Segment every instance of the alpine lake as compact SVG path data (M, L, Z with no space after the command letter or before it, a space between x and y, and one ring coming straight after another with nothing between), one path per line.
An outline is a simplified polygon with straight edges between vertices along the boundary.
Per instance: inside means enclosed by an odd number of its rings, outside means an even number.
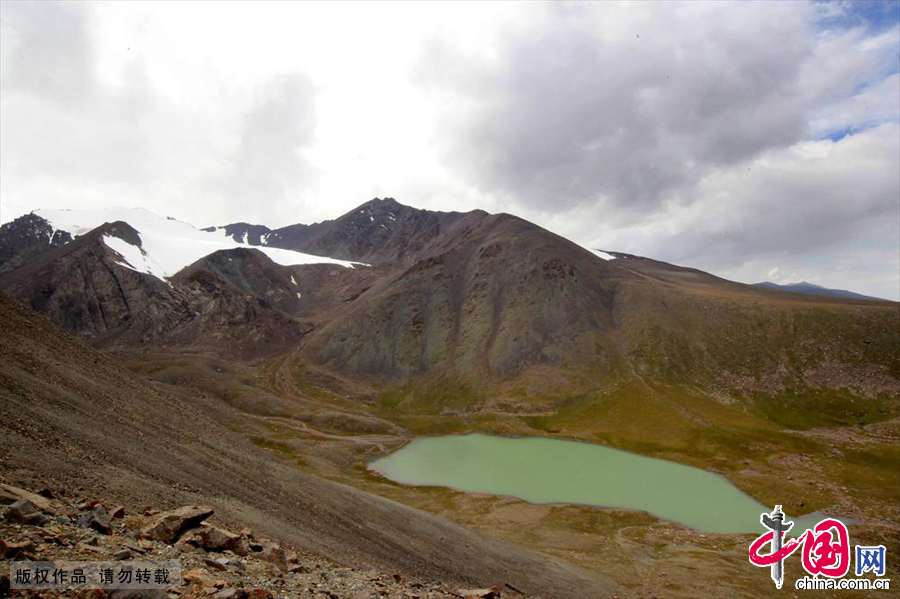
M398 450L371 463L368 468L384 477L404 485L449 487L463 492L509 496L537 504L575 504L645 511L661 519L672 521L705 533L762 533L760 513L772 511L773 506L764 506L736 487L723 476L697 468L590 443L539 437L513 438L471 433L467 434L417 438ZM815 525L823 516L814 513L802 517L785 519L795 522L794 531Z

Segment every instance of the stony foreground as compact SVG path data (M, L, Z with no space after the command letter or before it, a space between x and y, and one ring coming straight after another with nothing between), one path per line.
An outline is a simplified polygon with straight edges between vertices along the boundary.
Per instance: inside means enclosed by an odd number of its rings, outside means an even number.
M121 506L109 506L97 499L66 500L47 490L35 493L0 483L0 503L4 504L0 530L0 556L5 561L105 561L136 560L156 562L179 560L182 568L182 587L166 591L127 591L123 590L41 591L11 590L8 569L0 573L0 596L113 598L134 597L242 599L252 597L314 597L372 599L377 597L418 598L456 597L487 598L523 595L507 584L507 589L454 589L437 582L409 580L401 575L336 566L314 556L286 548L247 529L235 533L208 523L215 510L205 506L187 506L161 513L148 505L134 515Z

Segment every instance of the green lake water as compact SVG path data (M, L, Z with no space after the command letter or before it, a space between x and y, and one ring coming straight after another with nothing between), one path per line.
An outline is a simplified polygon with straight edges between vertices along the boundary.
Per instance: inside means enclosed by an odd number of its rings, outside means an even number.
M596 444L539 437L510 438L473 434L418 438L399 450L370 464L371 469L389 479L407 485L448 487L467 492L512 496L533 503L569 503L647 511L659 518L680 523L702 532L731 533L766 533L760 522L760 513L772 511L773 506L763 506L720 475L677 463L642 456ZM811 514L801 518L785 518L795 522L791 536L818 522L819 516Z

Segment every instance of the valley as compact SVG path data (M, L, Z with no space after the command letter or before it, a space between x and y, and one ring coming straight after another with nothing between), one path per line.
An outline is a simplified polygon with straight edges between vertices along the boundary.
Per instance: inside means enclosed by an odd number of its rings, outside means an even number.
M146 500L213 505L225 522L244 523L289 546L321 556L343 567L366 567L470 587L509 584L523 595L549 597L758 596L770 592L771 580L747 562L747 547L757 534L701 532L639 511L570 504L533 504L510 497L463 492L440 486L405 486L373 473L368 464L419 437L471 433L590 442L715 473L763 506L782 505L791 516L821 512L849 519L854 542L885 546L891 556L900 550L900 314L896 303L799 294L726 281L702 271L608 250L590 251L526 221L507 214L429 212L377 198L335 220L274 230L244 223L202 230L150 215L137 225L95 214L81 228L28 216L0 228L0 283L4 327L1 381L6 484L100 490L124 504ZM210 240L210 254L195 257L173 274L159 264L160 232L186 231L193 248Z
M757 534L704 534L641 512L572 505L539 505L507 497L466 493L440 487L408 487L371 473L368 463L420 435L460 434L477 431L507 436L540 436L588 441L698 467L722 475L762 504L782 503L789 514L807 514L820 510L859 522L850 528L854 539L900 552L900 514L895 499L900 492L898 471L900 426L896 415L878 422L837 427L813 425L796 431L771 420L769 406L725 405L714 399L673 387L624 391L621 395L599 396L573 410L573 399L539 405L507 400L500 406L464 408L465 390L435 400L437 409L429 413L418 404L393 403L393 394L360 386L344 386L305 367L298 359L281 358L240 369L209 356L123 353L121 359L142 374L168 385L191 386L243 411L242 420L233 429L283 463L423 510L603 574L620 586L619 597L680 596L694 590L702 596L767 594L770 581L746 565L746 548ZM719 574L698 588L698 575L713 571Z

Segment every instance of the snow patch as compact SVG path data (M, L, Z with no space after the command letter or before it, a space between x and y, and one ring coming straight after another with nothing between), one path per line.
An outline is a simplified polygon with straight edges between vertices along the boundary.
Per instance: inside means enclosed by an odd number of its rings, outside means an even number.
M607 261L616 259L616 256L613 255L606 252L600 250L592 249L590 251L599 257Z
M296 286L297 284L297 283L293 275L289 278L291 279L291 283Z
M299 292L297 292L296 295L298 299L301 299L301 293Z
M105 223L119 221L125 222L138 231L143 251L116 237L104 236L104 242L122 256L128 267L165 280L196 261L216 251L240 248L253 248L263 252L273 261L284 266L307 264L332 264L350 268L369 265L282 249L247 245L235 241L225 234L224 228L211 232L199 230L189 224L170 218L163 217L141 208L120 208L81 210L38 210L34 213L49 222L54 229L66 231L75 236L84 234Z
M104 235L102 239L105 244L119 255L123 259L117 264L136 271L154 276L161 279L165 278L164 272L160 265L148 257L141 249L141 248L131 244L124 240L114 236L108 235Z

